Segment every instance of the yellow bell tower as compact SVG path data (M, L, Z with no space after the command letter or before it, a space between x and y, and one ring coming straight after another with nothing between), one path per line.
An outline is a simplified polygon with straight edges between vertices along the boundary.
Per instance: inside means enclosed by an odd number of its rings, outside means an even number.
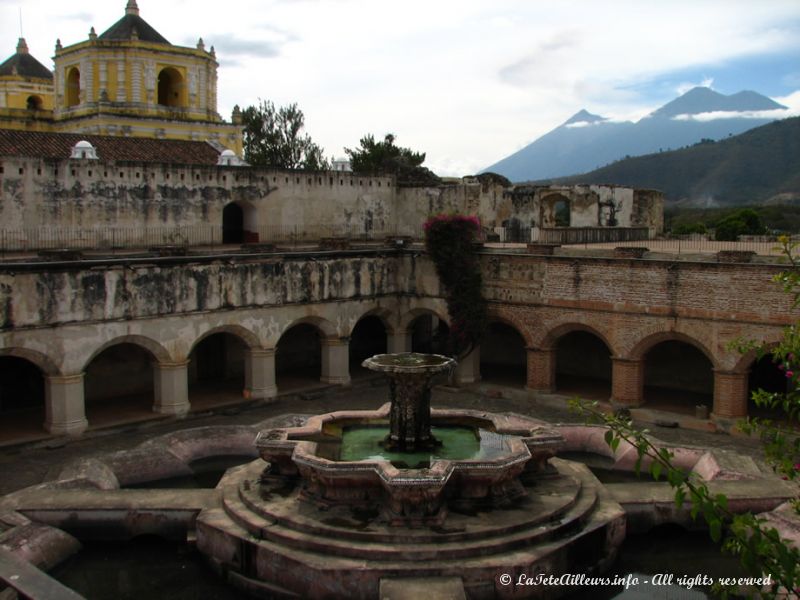
M53 105L53 73L30 54L25 38L19 38L16 53L0 65L0 127L27 130L49 130L51 126Z
M242 134L236 111L231 123L224 122L217 112L217 63L213 47L207 51L201 39L195 48L174 46L142 18L135 0L128 0L123 17L99 36L91 29L88 40L66 47L57 42L55 53L53 131L216 142L241 156L242 150Z

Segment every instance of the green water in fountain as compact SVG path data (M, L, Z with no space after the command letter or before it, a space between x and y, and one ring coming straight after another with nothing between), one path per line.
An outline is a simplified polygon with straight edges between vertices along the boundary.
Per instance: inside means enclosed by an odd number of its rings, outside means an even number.
M432 449L418 452L392 452L384 449L382 443L390 431L388 426L356 425L343 428L337 461L386 460L399 468L426 468L435 459L456 460L477 460L494 458L508 452L507 436L479 428L464 426L432 426L431 431L434 437L442 444Z

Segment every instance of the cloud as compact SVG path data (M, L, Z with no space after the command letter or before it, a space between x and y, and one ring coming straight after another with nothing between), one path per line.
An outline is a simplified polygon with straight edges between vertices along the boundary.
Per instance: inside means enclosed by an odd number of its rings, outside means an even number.
M248 39L232 33L214 33L204 38L207 47L214 46L216 51L221 55L221 64L237 65L242 62L232 57L270 58L278 56L285 45L298 39L296 35L280 29L269 26L258 27L258 33L263 34L263 39ZM187 41L186 45L195 45L197 40Z
M713 88L714 78L712 77L705 77L701 82L697 83L687 82L683 82L678 85L675 89L678 95L682 95L692 89L696 87L704 87Z
M602 124L604 121L587 122L589 121L577 121L579 122L568 123L565 127L570 129L575 128L582 128Z
M580 38L579 33L572 31L563 31L539 43L534 50L523 57L498 69L499 78L504 82L516 85L526 85L546 76L555 74L550 72L554 66L559 64L559 56L575 48L579 44L576 40Z
M799 114L797 108L793 109L778 109L759 111L715 111L693 114L684 114L676 115L671 119L679 121L691 121L706 122L715 120L736 118L753 119L782 119Z
M87 23L91 22L95 17L92 13L86 12L76 12L74 13L68 13L60 16L60 18L71 20L79 21Z

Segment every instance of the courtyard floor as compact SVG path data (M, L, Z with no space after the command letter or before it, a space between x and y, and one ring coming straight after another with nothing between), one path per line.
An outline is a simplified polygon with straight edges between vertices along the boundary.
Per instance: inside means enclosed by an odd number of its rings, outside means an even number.
M0 495L56 478L63 466L71 461L135 447L151 438L177 430L214 425L252 424L283 414L316 414L345 409L375 409L387 401L388 390L381 380L367 379L352 388L326 387L280 396L275 403L217 406L212 411L196 412L181 420L161 419L90 431L80 438L52 438L43 441L0 448ZM432 397L434 407L455 407L501 413L516 412L554 423L576 423L582 420L565 409L569 395L543 394L531 397L523 390L511 387L494 385L480 385L465 389L436 388ZM700 447L729 449L758 458L762 457L761 446L757 440L726 434L675 426L647 425L652 435L666 442ZM648 421L659 421L650 417Z

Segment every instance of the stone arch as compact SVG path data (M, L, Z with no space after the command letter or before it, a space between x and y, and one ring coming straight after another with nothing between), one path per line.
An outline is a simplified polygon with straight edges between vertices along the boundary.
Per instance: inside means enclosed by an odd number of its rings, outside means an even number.
M91 426L100 427L125 421L148 419L157 408L157 363L173 363L170 353L158 342L143 335L122 335L114 338L99 346L83 364L84 402L86 418Z
M427 307L417 307L410 310L405 313L400 317L398 329L403 330L407 330L409 327L418 317L426 315L431 315L436 317L445 323L449 325L449 315L448 315L435 307L425 306Z
M740 355L731 372L744 374L751 368L753 364L758 358L759 348L753 348ZM771 341L762 341L759 347L768 353L780 344L780 340L776 339Z
M165 67L158 73L157 92L157 101L159 105L177 108L186 106L184 77L175 67Z
M38 367L42 371L43 375L50 376L60 375L61 371L53 360L45 354L36 350L18 346L0 348L0 356L8 356L22 358L28 361Z
M487 328L479 348L480 355L479 359L480 379L485 382L516 387L524 387L527 381L528 349L531 345L527 330L521 327L514 317L497 311L490 311Z
M365 359L375 355L389 352L389 337L391 330L388 321L389 311L379 308L364 312L348 334L349 341L348 346L348 360L351 377L370 375L375 375L361 366Z
M223 206L221 215L222 229L222 239L223 243L253 243L259 241L259 236L258 219L256 207L251 203L247 201L238 200L227 203Z
M250 358L248 350L261 347L258 337L251 331L237 324L224 324L209 329L201 333L193 343L188 354L187 381L194 403L203 402L212 405L221 402L234 402L240 399L246 384L246 375Z
M320 384L325 375L326 353L331 351L327 346L326 340L335 344L340 344L340 336L331 322L317 316L307 316L295 320L283 329L275 344L275 379L278 390L282 392ZM341 346L345 351L347 346Z
M392 312L384 307L373 307L360 314L360 315L353 323L348 333L348 337L352 336L353 331L360 321L367 317L376 317L382 322L386 330L387 335L392 333L396 330L396 326L392 321Z
M298 325L304 324L311 325L318 329L322 339L337 339L341 336L333 323L327 319L317 316L305 316L294 320L281 330L279 338L276 341L276 345L287 331Z
M401 317L399 331L405 331L410 339L410 350L415 352L432 353L439 353L443 354L447 352L449 333L449 319L439 310L431 306L420 306L406 312Z
M200 342L212 335L220 333L226 333L232 335L240 340L249 348L261 348L261 343L257 335L251 331L240 325L234 324L227 324L214 327L200 334L194 341L190 347L188 355L192 352Z
M31 94L26 100L26 106L27 110L42 110L43 106L43 100L41 96L35 94Z
M752 397L757 390L763 390L769 393L785 394L790 392L793 388L792 380L786 377L786 369L780 363L775 362L772 351L779 346L780 340L770 342L763 342L759 345L763 355L759 358L759 349L752 349L742 355L737 363L733 373L739 374L746 382L744 392L745 396L742 400L746 403L746 411L749 416L777 420L782 420L786 418L786 414L781 406L771 407L757 404Z
M77 106L81 100L81 90L80 71L78 67L72 67L67 70L66 79L65 101L67 107Z
M83 371L85 371L89 364L102 352L113 346L121 344L130 344L141 347L146 350L159 362L172 362L172 358L170 354L161 343L146 336L138 335L125 335L113 338L95 349L83 363Z
M524 341L526 347L533 347L533 338L527 327L511 313L501 309L490 309L488 312L488 318L489 322L497 322L502 323L516 330Z
M612 364L613 348L605 334L593 326L580 322L566 322L551 328L545 335L542 347L552 351L555 390L563 394L576 395L595 400L607 400L611 394L613 371Z
M653 347L662 342L669 341L677 341L686 343L693 346L702 352L710 362L714 369L720 368L716 357L708 348L708 346L694 337L679 331L659 331L661 332L652 333L641 339L632 347L627 356L621 357L636 360L641 360Z
M605 334L593 326L588 324L576 321L569 321L555 326L547 331L538 346L543 349L555 349L559 339L568 334L577 331L581 331L592 334L604 342L611 352L612 356L614 355L614 347Z
M0 437L3 441L20 440L41 435L43 424L49 411L46 377L48 369L56 369L48 358L40 353L23 348L0 348Z
M642 399L645 406L656 409L689 414L693 414L699 406L704 406L711 412L713 405L716 381L715 372L719 367L715 356L708 350L708 346L691 335L678 331L662 331L647 335L633 347L630 358L641 362L641 371Z

